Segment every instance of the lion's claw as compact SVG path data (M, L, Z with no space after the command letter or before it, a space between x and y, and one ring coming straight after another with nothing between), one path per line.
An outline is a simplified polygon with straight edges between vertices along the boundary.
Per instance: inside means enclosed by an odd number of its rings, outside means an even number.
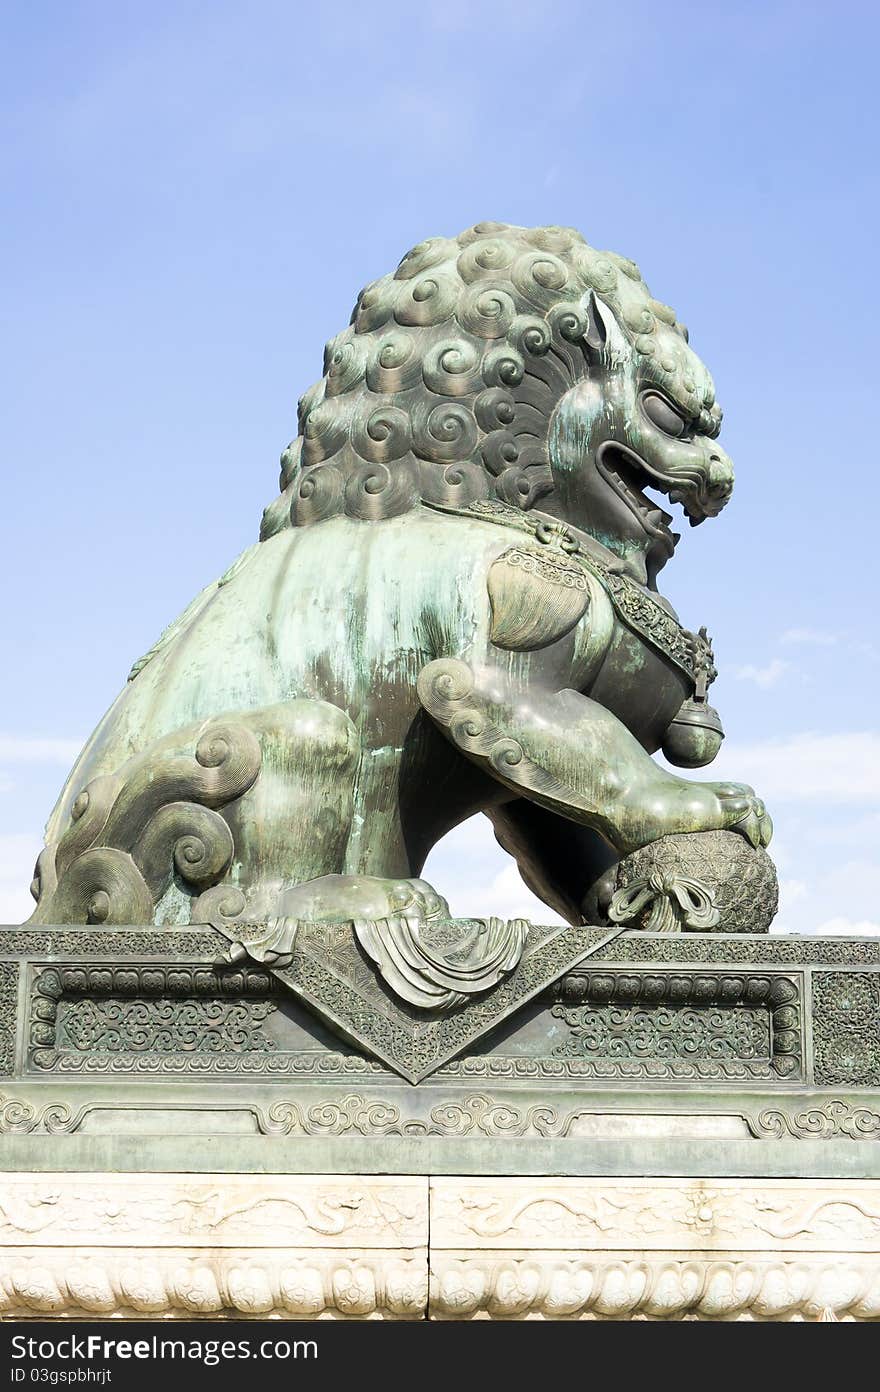
M747 784L721 783L715 787L725 815L726 828L741 834L755 850L767 846L771 839L773 831L772 821L768 814L764 803Z
M760 828L760 821L754 809L750 809L746 816L742 818L731 826L730 830L739 832L754 848L758 848L761 843Z
M772 838L773 829L772 820L766 812L764 803L760 799L754 798L751 802L745 815L732 823L729 829L742 834L749 843L756 849L767 846Z

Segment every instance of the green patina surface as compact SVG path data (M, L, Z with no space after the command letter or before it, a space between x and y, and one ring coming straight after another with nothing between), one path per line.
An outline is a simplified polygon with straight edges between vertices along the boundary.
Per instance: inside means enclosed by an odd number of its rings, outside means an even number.
M410 917L424 913L417 879L429 850L446 831L477 811L488 815L534 889L574 924L593 920L597 881L618 858L665 837L733 828L757 848L771 836L764 806L749 787L678 779L649 758L660 746L688 767L708 761L720 743L720 725L704 699L714 668L707 642L682 627L655 584L675 545L670 517L645 490L653 488L682 506L692 525L718 515L732 493L733 470L717 439L721 419L712 381L671 309L654 299L631 261L592 249L570 228L525 229L487 222L454 238L425 241L358 298L351 326L326 345L324 376L300 401L300 434L282 456L281 494L264 515L261 537L191 604L142 659L80 756L50 820L36 877L34 922L183 923L209 918L283 922L272 952L289 956L287 896L305 883L362 876L364 901L374 904L379 881L391 882L384 913L391 914L410 885ZM555 836L567 837L564 861L547 851ZM377 955L401 953L399 937Z
M612 1174L874 1174L880 1149L880 945L765 937L778 899L766 807L749 786L675 776L650 757L659 750L685 770L711 762L724 734L706 695L716 669L707 632L686 629L657 586L678 539L656 491L697 525L720 514L734 485L712 381L672 311L652 297L632 262L591 248L573 230L485 224L422 244L359 296L350 326L327 345L322 379L301 398L298 437L283 453L280 495L266 510L259 539L201 593L143 657L76 762L49 822L28 925L0 931L0 1165L16 1167ZM482 812L530 886L569 926L543 928L518 920L452 918L442 892L419 878L429 851L450 828Z
M880 940L627 933L582 962L523 1008L474 1039L416 1085L293 1000L275 974L246 964L231 969L212 965L222 938L215 930L105 929L103 953L95 929L0 929L0 986L6 1026L0 1040L0 1167L41 1169L244 1170L315 1173L470 1173L872 1176L880 1172Z

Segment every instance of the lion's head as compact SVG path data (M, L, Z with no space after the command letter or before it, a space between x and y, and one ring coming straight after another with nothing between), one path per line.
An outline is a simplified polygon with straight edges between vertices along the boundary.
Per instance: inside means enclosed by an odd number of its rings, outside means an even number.
M492 496L527 510L536 505L591 534L622 556L631 574L650 583L675 546L669 517L644 491L654 487L683 506L693 525L719 512L731 494L733 477L729 459L715 442L721 420L711 377L688 345L686 331L669 308L652 298L635 264L611 253L594 251L572 228L525 228L482 222L455 238L424 241L405 256L395 272L364 288L357 300L350 326L326 346L323 378L299 401L299 436L282 454L281 496L265 511L261 537L342 513L375 522L431 501L454 507Z

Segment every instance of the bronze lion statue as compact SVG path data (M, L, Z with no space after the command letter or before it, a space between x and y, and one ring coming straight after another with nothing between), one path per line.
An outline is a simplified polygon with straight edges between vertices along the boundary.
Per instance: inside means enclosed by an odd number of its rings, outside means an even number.
M293 921L371 918L408 911L436 921L446 904L419 876L431 847L462 820L483 812L537 894L573 924L593 920L596 886L619 859L667 835L734 828L756 847L770 840L770 820L751 787L672 776L650 757L659 748L687 768L709 762L721 742L720 724L705 695L715 670L706 634L687 631L657 589L657 577L676 547L671 516L647 490L660 492L696 525L719 514L732 495L732 463L717 441L721 420L713 383L672 310L652 297L633 262L591 248L573 229L480 223L457 237L426 240L358 297L349 327L326 346L323 377L300 400L298 437L283 453L279 496L265 511L259 540L198 596L141 660L78 759L53 812L34 881L35 923L180 923L235 920L269 923L262 946L266 961L284 959ZM479 956L501 974L517 954L513 929L483 941ZM399 973L419 946L396 941Z

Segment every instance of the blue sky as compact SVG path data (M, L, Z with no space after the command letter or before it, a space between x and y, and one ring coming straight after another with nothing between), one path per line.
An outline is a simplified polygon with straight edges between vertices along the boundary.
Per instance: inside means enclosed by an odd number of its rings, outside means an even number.
M704 775L747 778L766 795L778 827L774 847L785 889L779 926L801 932L876 924L880 803L879 645L876 614L875 367L880 322L876 286L879 7L874 3L579 3L569 0L323 6L288 3L34 3L6 6L0 25L3 468L0 557L7 678L0 686L0 921L20 919L41 828L78 747L161 628L256 535L262 508L275 494L278 453L295 431L295 400L320 373L323 342L345 325L359 286L392 268L412 243L486 219L575 225L593 245L634 257L657 297L674 305L715 377L726 415L722 440L738 467L735 498L719 521L688 533L661 584L690 625L709 624L723 673L713 690L729 735L721 760ZM487 833L466 830L435 851L428 872L460 911L515 912L531 902Z

